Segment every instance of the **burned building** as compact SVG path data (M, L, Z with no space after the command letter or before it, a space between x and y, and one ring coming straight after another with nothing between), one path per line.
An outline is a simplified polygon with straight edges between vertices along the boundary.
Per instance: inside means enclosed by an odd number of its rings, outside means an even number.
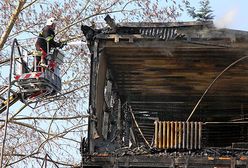
M248 162L248 64L248 32L228 29L217 29L212 22L139 23L131 23L115 24L111 18L106 18L109 28L97 30L83 25L82 30L86 36L91 54L91 73L89 107L89 129L88 140L82 153L84 167L188 167L193 168L204 167L211 168L215 167L248 168Z

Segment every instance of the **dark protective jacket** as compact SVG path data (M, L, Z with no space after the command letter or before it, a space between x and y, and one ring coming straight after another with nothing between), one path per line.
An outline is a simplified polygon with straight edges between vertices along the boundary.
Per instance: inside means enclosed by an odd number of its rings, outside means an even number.
M49 52L51 48L53 48L60 47L60 43L58 43L54 41L55 33L53 29L49 26L45 26L42 30L42 32L40 33L35 45L36 46L36 50L40 50L41 47L46 53L47 51L47 41L49 44Z

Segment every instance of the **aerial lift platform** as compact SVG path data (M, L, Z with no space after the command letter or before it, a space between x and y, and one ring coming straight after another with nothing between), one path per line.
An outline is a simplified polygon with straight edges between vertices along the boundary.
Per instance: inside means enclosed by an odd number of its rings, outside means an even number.
M5 86L0 87L0 113L4 112L6 109L9 102L9 107L19 100L20 100L24 103L29 103L36 102L42 99L51 97L55 95L61 91L61 84L60 71L59 67L63 62L64 55L57 49L52 50L51 52L47 52L46 60L42 57L42 53L38 51L34 51L30 52L21 47L18 43L16 39L15 39L12 47L11 66L13 66L14 79L9 86L15 85L17 89L13 90L11 87ZM47 65L49 61L54 61L56 64L56 68L52 69ZM36 64L36 57L41 57L41 64ZM7 97L8 90L11 93L9 97ZM13 52L17 49L18 53L17 55Z

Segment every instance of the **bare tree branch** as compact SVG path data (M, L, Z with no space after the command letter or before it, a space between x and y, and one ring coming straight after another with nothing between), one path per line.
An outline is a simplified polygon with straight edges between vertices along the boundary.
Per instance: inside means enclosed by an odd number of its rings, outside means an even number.
M64 166L69 166L74 167L78 165L69 164L65 162L52 160L53 159L45 159L45 157L33 156L39 153L35 153L32 155L30 155L18 153L14 153L13 155L12 153L12 156L21 157L25 157L27 156L31 158L36 159L48 161L52 163L58 164ZM11 163L6 166L10 166L16 163ZM11 156L9 155L4 155L7 156Z
M31 2L25 6L21 9L22 11L31 6L38 1L40 0L35 0Z
M63 131L59 133L50 133L45 131L41 129L35 128L33 125L21 122L13 121L13 120L8 122L10 122L10 123L19 125L25 127L26 127L35 131L36 132L37 132L48 135L52 136L53 137L47 139L52 139L56 137L64 138L62 137L71 131L87 125L88 124L80 124L76 126L74 126L70 128L66 129ZM1 119L0 122L4 122L5 121Z
M9 122L14 119L14 117L18 115L27 105L28 107L28 104L24 104L15 114L8 119L8 123ZM3 125L1 125L0 128L1 129L5 126Z
M92 15L79 20L73 23L72 23L69 25L58 31L57 34L58 34L75 25L79 23L89 19L97 16L104 15L111 13L118 13L123 11L123 9L119 10L115 10L110 12L109 11L107 12L97 13Z
M2 35L0 41L0 49L1 51L3 47L13 27L22 9L22 8L26 2L26 0L19 0L19 2L17 6L10 19L5 32Z
M33 119L38 120L53 120L51 119L56 120L69 120L73 119L86 118L89 116L87 115L79 115L77 116L70 116L66 117L68 116L54 117L24 117L14 118L11 120L35 120Z

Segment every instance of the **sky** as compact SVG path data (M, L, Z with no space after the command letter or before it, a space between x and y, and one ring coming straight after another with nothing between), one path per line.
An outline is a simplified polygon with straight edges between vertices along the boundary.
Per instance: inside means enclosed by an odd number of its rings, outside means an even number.
M248 0L210 0L210 4L214 12L213 13L215 16L214 22L218 27L223 28L228 28L242 30L248 31ZM192 6L196 7L199 6L199 0L189 0ZM189 18L185 13L181 18L182 21L188 20L188 21L193 19Z

